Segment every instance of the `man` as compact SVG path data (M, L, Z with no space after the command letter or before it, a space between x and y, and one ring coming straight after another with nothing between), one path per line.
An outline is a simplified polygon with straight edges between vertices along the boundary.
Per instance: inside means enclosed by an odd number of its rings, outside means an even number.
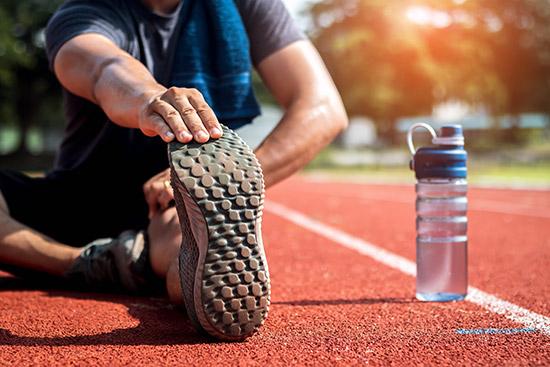
M17 172L0 172L0 261L3 269L27 276L45 273L93 288L148 292L165 286L172 301L183 304L197 328L224 340L241 340L255 332L265 319L269 304L269 276L261 239L261 210L264 190L299 170L346 126L347 120L341 100L317 52L294 24L280 0L74 0L65 2L51 19L46 32L47 51L52 70L64 88L67 128L54 169L43 178L30 178ZM245 131L260 112L252 91L250 71L253 66L286 114L253 153L237 134L226 128ZM166 160L166 143L169 143L169 156ZM176 208L169 205L175 197Z

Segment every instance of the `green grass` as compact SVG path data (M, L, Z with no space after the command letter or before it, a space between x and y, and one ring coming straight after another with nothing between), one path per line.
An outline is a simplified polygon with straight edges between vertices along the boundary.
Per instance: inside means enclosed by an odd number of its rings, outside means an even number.
M550 139L541 139L522 146L502 146L497 149L494 147L486 152L472 150L470 155L469 168L469 182L475 184L500 185L504 186L509 185L550 187ZM340 179L351 178L374 182L403 183L415 183L414 174L405 163L397 166L359 164L355 165L340 165L335 158L338 154L350 152L331 146L319 154L306 168L304 174L320 174ZM13 150L19 136L18 132L12 128L4 128L0 136L0 154L4 154ZM350 151L353 156L360 157L368 154L377 156L391 152L405 153L404 146L402 149L382 150L364 150ZM32 151L40 150L42 144L35 129L30 132L27 143Z
M527 163L499 160L477 155L470 158L468 170L468 179L470 183L484 185L540 187L550 187L550 160L539 158ZM305 169L304 174L309 175L322 175L340 179L359 179L371 182L404 183L415 183L414 173L404 164L396 166L366 165L345 166L336 164L332 159L335 154L341 151L330 148L323 152Z
M332 167L326 167L322 168L318 167L308 167L303 172L304 175L320 175L327 176L331 178L340 179L350 178L351 179L364 179L371 182L405 183L410 183L414 182L414 173L404 166L402 167L377 167L369 166L343 167L334 166Z
M519 165L473 165L469 168L468 177L468 181L473 184L508 186L531 186L550 187L550 163L531 166ZM413 183L415 180L414 173L405 166L401 167L366 167L348 167L310 168L305 170L304 174L309 175L323 175L339 179L349 178L356 179L361 179L372 182L403 183Z
M505 182L515 182L519 183L524 182L527 184L544 184L550 186L550 162L541 162L543 163L528 164L522 165L516 164L506 165L474 164L470 171L472 176L472 180L481 182L491 180Z

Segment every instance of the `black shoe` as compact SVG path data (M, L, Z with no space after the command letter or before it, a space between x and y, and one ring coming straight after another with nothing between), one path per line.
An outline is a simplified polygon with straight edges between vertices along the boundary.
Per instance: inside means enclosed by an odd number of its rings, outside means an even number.
M263 177L259 163L250 148L232 131L223 126L223 137L203 144L193 142L186 144L175 142L169 144L169 157L176 204L182 230L183 239L179 257L181 285L188 315L196 326L214 337L224 340L242 340L256 332L266 319L270 302L270 280L261 235L261 223L264 193Z
M150 264L149 255L149 247L146 235L143 231L138 232L132 231L125 231L118 238L98 239L85 247L70 269L65 275L68 280L76 285L85 285L91 289L102 291L125 291L133 293L157 293L164 290L163 282L154 274Z

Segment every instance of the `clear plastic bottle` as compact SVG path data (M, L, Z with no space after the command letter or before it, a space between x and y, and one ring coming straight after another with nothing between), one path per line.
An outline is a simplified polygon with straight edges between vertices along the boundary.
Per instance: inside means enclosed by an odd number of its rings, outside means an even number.
M417 267L416 294L417 299L425 301L444 301L463 300L467 294L467 205L466 154L463 148L462 130L460 126L444 126L438 138L432 128L423 124L411 127L409 141L414 155L412 166L416 173L417 178L416 191L417 195L416 204L417 219L416 224L417 231L416 250ZM412 130L418 127L427 128L434 137L433 142L435 146L421 148L415 151L412 145Z
M462 300L467 294L467 199L467 183L465 179L427 179L420 179L416 185L417 237L417 247L416 251L417 261L416 297L421 300L434 301Z

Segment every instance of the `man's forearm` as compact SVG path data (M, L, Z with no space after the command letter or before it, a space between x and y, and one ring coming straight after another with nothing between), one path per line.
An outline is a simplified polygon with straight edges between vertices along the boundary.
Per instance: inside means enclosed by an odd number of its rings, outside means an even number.
M334 139L347 125L347 118L338 101L332 101L328 98L320 101L298 100L290 105L279 124L255 152L262 166L266 187L269 187L288 177L302 168L315 157L315 155Z
M210 137L219 138L222 133L218 120L198 90L191 88L166 88L158 83L144 65L103 36L96 34L84 34L75 37L65 43L57 53L54 63L55 74L63 86L71 92L98 104L113 122L124 127L141 129L143 133L149 136L159 136L168 143L175 138L185 144L193 139L199 142L206 142Z
M92 93L94 100L103 110L112 121L122 126L132 128L139 128L140 114L140 108L145 105L154 97L165 92L166 88L157 82L143 64L130 56L124 55L120 55L104 61L99 69L92 85Z

